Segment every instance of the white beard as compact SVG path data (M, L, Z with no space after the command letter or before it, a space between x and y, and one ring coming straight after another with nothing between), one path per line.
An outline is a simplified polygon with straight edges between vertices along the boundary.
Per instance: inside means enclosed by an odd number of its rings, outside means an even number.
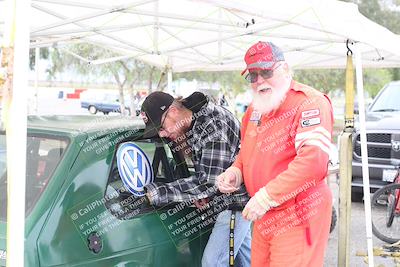
M279 107L282 103L286 96L286 93L289 91L290 87L290 82L288 85L283 88L272 88L268 91L264 93L262 92L255 92L253 89L252 92L253 97L252 104L254 109L259 112L263 114L267 114L274 110L278 109Z

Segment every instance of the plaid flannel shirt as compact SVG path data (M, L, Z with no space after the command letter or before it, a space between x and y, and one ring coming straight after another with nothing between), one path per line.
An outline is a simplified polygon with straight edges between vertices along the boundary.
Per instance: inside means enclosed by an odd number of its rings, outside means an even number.
M153 183L146 186L146 192L152 205L161 206L173 203L191 201L207 198L211 199L218 195L222 195L218 190L216 183L217 176L226 170L234 161L239 151L240 145L240 124L233 114L224 108L216 105L210 101L197 112L193 114L195 120L191 129L186 133L189 138L187 142L192 150L192 158L195 169L195 175L168 183ZM223 196L228 209L232 209L239 210L243 209L249 198L248 194L243 183L239 190L234 193Z

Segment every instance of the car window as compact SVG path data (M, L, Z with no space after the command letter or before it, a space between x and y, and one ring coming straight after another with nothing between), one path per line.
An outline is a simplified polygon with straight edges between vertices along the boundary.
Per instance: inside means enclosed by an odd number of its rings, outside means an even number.
M25 210L26 215L28 215L35 205L44 191L52 175L63 156L69 142L67 139L61 139L56 137L38 136L28 136L27 139L26 164L26 187ZM1 176L0 181L1 215L0 213L1 219L6 219L6 197L7 183L6 160L6 154L5 135L0 135L0 172Z
M400 84L398 85L394 85L392 84L385 88L382 92L377 98L373 104L370 110L371 112L380 111L400 111L400 101L397 100L400 99Z
M120 99L119 98L117 94L106 94L103 96L103 100L106 101L112 102L118 100L116 99Z
M134 142L145 154L151 163L154 177L154 182L168 183L181 178L188 177L189 175L186 164L177 154L173 153L170 147L160 139L148 139ZM113 162L105 193L106 206L114 216L120 219L129 219L137 215L149 212L154 211L153 207L145 203L143 197L138 197L134 195L125 188L118 171L117 164L117 160L115 155Z

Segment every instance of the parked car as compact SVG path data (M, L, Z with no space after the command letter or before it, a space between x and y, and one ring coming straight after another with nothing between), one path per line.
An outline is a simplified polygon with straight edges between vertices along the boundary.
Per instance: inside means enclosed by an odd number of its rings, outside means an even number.
M396 81L388 84L383 88L368 107L366 111L366 122L367 136L368 158L371 191L375 191L383 186L393 182L397 169L400 164L400 81ZM362 175L361 152L361 146L359 130L357 126L359 122L355 122L355 132L353 136L353 151L352 174L352 201L361 201L363 197L362 188L363 184Z
M118 95L114 94L106 94L99 97L89 98L81 100L81 108L87 109L91 114L95 114L98 112L103 112L103 114L107 115L111 112L121 113L120 108L120 104ZM131 102L128 97L125 97L125 109L127 114L131 114ZM142 103L144 99L140 101L135 102L135 113L137 117L140 112L141 103Z
M167 145L165 141L156 136L144 136L144 122L140 119L113 117L95 117L90 116L30 116L28 120L26 188L25 266L83 266L87 267L110 266L201 266L202 253L207 242L212 224L206 225L203 215L194 217L196 212L205 213L191 205L167 206L157 210L146 204L143 197L133 195L124 186L118 171L116 155L119 147L129 142L138 147L143 153L134 172L140 178L143 174L140 168L144 156L150 161L154 181L163 183L186 177L194 172L193 166L185 161L183 156ZM0 165L0 254L0 266L5 266L6 234L7 178L6 165ZM186 235L190 227L176 228L179 220L189 222L194 220L205 225L194 235ZM0 136L0 151L6 151L4 131ZM0 153L0 157L5 157L5 153Z

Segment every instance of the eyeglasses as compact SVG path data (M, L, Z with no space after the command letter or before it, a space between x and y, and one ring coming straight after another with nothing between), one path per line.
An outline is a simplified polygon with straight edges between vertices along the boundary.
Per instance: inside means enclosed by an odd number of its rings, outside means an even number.
M254 83L258 81L258 77L259 75L264 79L269 79L273 76L274 72L280 65L279 63L279 65L272 69L262 70L249 72L245 77L246 80L251 83Z
M164 117L161 122L161 124L159 130L160 131L164 130L165 131L164 127L163 126L164 123L166 118L167 118L168 113L170 109L169 107L165 113L164 112Z

